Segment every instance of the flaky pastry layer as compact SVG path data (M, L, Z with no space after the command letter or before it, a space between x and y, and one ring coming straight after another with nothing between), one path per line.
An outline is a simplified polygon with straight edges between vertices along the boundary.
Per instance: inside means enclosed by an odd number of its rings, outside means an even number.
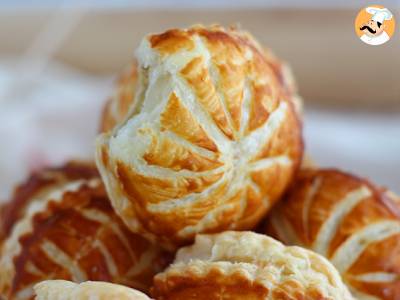
M325 258L308 250L298 247L287 247L272 238L251 232L225 232L220 234L210 235L197 235L194 246L186 247L178 251L175 261L167 270L155 277L154 284L152 291L155 299L257 299L339 299L343 300L352 298L336 270Z

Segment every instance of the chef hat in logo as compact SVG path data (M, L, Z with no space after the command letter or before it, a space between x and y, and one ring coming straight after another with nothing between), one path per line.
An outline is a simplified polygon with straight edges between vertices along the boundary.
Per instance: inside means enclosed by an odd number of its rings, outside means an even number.
M390 20L392 18L392 14L389 10L385 8L367 7L366 10L368 13L373 15L372 18L372 20L377 22L382 23L386 20Z

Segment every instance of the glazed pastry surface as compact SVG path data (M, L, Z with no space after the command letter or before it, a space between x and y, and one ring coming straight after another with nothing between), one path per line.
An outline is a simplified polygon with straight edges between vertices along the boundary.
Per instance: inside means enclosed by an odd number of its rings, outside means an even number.
M273 210L269 216L265 232L288 244L302 246L318 252L328 258L339 271L350 290L357 299L374 300L380 299L391 300L400 299L400 202L398 196L377 187L366 180L338 170L330 169L310 169L301 171L296 181L284 200Z
M168 263L171 255L166 253L140 236L130 232L112 208L103 185L96 172L94 165L74 165L74 173L70 164L64 167L47 169L35 174L17 190L15 198L4 208L10 212L9 220L4 220L2 230L5 234L0 251L0 298L15 300L33 298L33 285L40 281L50 279L63 279L79 282L90 280L108 281L122 284L146 291L151 284L154 274L162 270Z
M131 230L172 249L180 245L190 243L198 232L218 232L230 229L250 229L255 226L286 189L300 163L302 152L301 127L294 106L276 73L269 63L263 48L247 32L216 26L210 28L195 26L185 30L175 29L145 37L137 51L138 65L138 85L133 103L125 120L111 131L101 134L97 141L96 161L116 211Z

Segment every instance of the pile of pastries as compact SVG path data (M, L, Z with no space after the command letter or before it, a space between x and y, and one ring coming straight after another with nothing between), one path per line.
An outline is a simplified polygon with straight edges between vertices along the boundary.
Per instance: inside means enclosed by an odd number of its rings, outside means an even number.
M139 45L135 59L119 78L114 93L104 107L94 162L72 161L62 166L46 168L36 172L16 188L11 200L0 208L0 300L134 299L177 300L190 299L349 300L400 299L400 200L398 196L363 179L336 169L322 169L304 160L302 133L302 104L289 68L246 32L240 29L198 25L185 29L174 29L146 36Z

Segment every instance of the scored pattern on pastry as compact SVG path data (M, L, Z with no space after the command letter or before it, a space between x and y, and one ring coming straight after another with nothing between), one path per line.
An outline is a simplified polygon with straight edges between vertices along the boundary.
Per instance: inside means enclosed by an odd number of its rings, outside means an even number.
M26 204L25 213L15 223L2 245L0 255L0 295L7 299L33 299L33 285L40 281L48 279L63 279L79 282L90 280L97 280L108 281L122 284L146 291L150 284L154 275L165 267L169 260L170 255L165 253L141 237L130 232L112 209L104 188L99 178L95 177L91 179L78 179L67 181L55 188L46 187L46 192L42 191L34 194L40 198L30 198L30 202Z
M340 171L327 169L325 170L306 170L301 172L293 187L285 200L274 209L267 223L267 232L286 243L299 245L313 250L329 258L339 271L355 297L368 300L379 299L393 300L400 298L400 207L398 201L393 201L395 196L383 192L365 180Z
M175 262L162 273L155 276L152 292L153 297L158 300L175 299L173 300L188 299L196 300L205 299L211 300L226 299L263 299L267 300L298 299L318 300L323 299L340 300L353 299L342 281L338 272L325 258L311 251L298 247L288 247L269 237L251 232L236 232L230 231L219 234L211 235L197 235L193 246L183 248L178 251Z
M62 280L49 280L38 283L34 288L36 297L35 300L149 300L151 299L141 292L125 286L104 282L94 281L88 281L78 284L70 281Z
M122 73L116 82L115 87L115 91L111 97L106 101L100 121L100 132L105 132L113 129L117 125L123 122L125 118L129 115L129 108L134 104L136 89L142 87L143 84L138 83L138 73L136 61L132 61ZM283 88L286 97L292 101L295 109L300 117L303 115L303 101L301 97L298 93L297 85L294 76L290 67L286 62L282 61L272 53L271 49L263 47L263 52L268 64L272 69ZM146 80L146 78L142 78L142 80Z
M41 199L44 195L48 194L69 182L83 179L87 180L99 177L97 170L93 162L71 161L60 167L50 167L36 172L31 175L28 180L17 186L12 197L12 200L1 207L0 214L0 247L2 242L10 233L16 222L22 218L33 199Z
M137 51L139 67L139 79L142 83L126 120L111 132L100 135L97 142L97 163L114 206L127 225L132 230L171 247L191 241L197 232L220 231L224 229L248 229L254 226L284 191L299 164L302 150L301 129L291 101L283 98L282 88L258 44L246 33L235 30L225 30L218 26L207 29L199 26L184 30L172 30L145 38Z

